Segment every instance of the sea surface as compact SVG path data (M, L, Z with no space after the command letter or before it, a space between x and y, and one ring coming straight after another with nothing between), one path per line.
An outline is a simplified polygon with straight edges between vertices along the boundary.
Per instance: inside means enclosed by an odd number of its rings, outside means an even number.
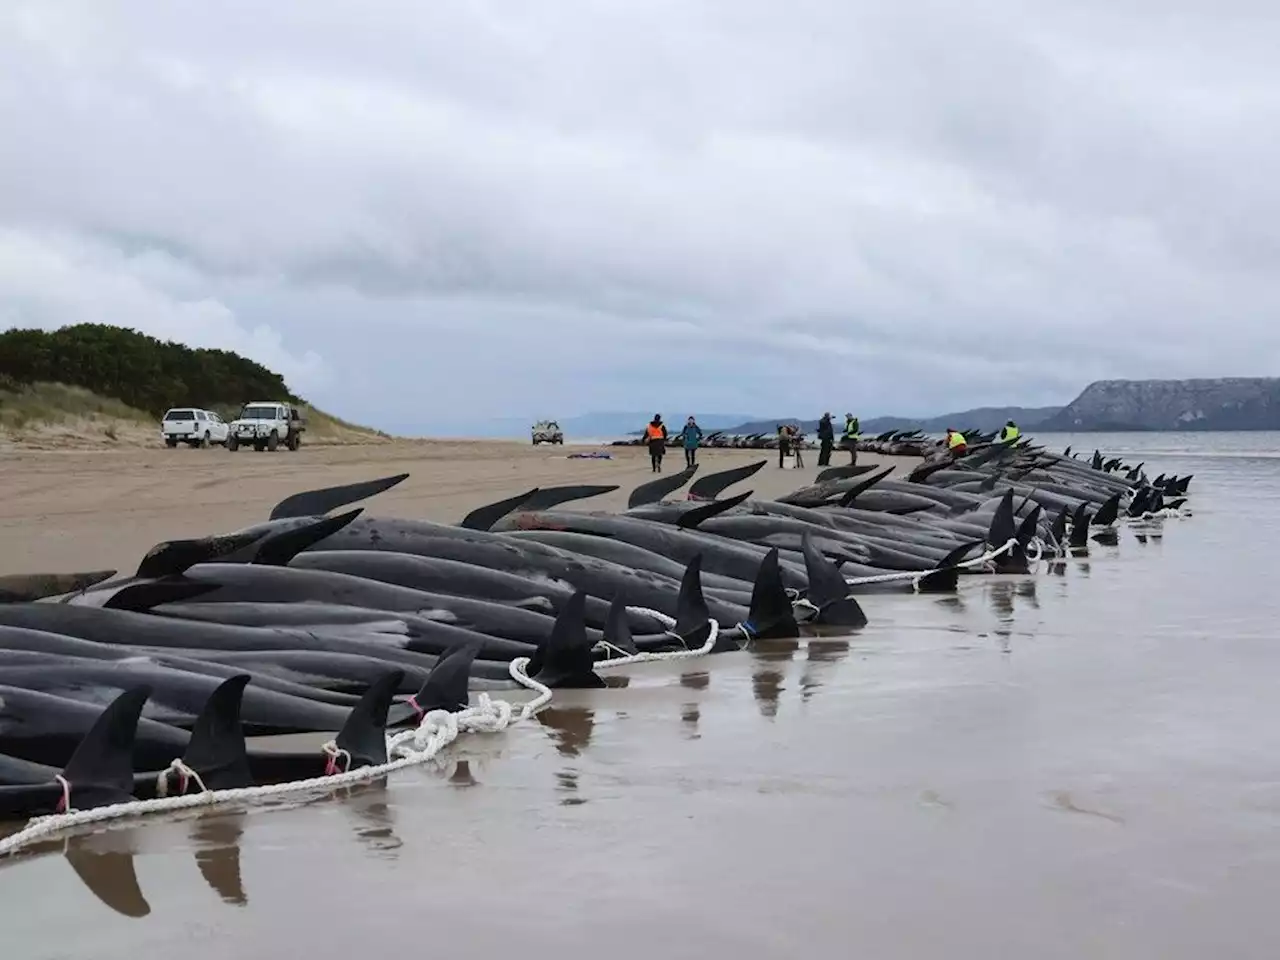
M1280 592L1274 579L1280 518L1280 434L1095 435L1039 439L1145 462L1148 473L1191 473L1193 517L1165 520L1056 570L1022 578L968 577L957 596L868 596L871 625L856 636L787 643L701 660L630 668L627 687L557 696L556 706L521 728L462 740L438 768L400 771L383 784L249 809L157 818L58 841L0 869L0 957L27 958L484 956L649 958L762 957L970 958L1276 958L1280 943Z

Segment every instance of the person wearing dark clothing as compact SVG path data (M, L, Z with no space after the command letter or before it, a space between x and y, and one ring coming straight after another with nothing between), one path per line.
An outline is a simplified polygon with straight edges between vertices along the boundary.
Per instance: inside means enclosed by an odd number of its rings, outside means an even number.
M790 455L791 447L789 427L782 425L778 425L777 429L779 456L779 468L785 468L785 458Z
M666 425L662 423L661 415L656 414L646 427L645 435L651 459L652 472L661 472L661 462L664 455L668 436L668 431Z
M804 465L802 453L803 437L798 424L794 424L788 427L790 434L791 446L795 462L794 467L798 469L803 469Z
M830 465L830 459L834 446L834 429L830 412L825 412L818 424L817 435L820 444L819 448L818 467L826 467Z
M694 417L690 415L680 435L685 454L686 467L692 467L696 465L696 452L703 434Z

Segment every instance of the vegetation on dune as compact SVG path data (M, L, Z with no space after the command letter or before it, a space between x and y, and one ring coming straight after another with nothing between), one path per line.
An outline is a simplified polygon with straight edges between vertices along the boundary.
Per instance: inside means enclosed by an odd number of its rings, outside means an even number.
M41 383L58 383L84 388L100 396L113 398L158 418L171 406L187 404L211 409L238 405L250 399L279 399L302 402L288 390L282 376L249 359L225 350L196 349L174 342L164 342L131 329L99 324L80 324L55 330L13 329L0 335L0 387L11 389Z
M197 348L158 339L127 328L101 324L80 324L53 330L13 329L0 333L0 427L15 430L38 422L63 422L77 418L117 420L153 424L171 407L188 405L216 411L226 419L235 418L243 403L254 400L284 400L300 405L308 419L308 433L315 438L359 435L386 438L387 434L350 424L313 408L289 389L281 375L232 351Z
M0 384L0 429L19 431L33 424L46 423L60 423L78 419L134 422L151 426L155 420L146 413L117 400L102 397L84 388L55 383L40 383L23 386Z

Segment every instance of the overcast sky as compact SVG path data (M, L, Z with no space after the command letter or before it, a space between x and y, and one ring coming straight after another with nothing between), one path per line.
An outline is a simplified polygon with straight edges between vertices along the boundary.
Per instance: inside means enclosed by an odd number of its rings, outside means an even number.
M237 349L280 371L302 395L343 416L396 430L464 429L487 418L659 409L675 420L687 412L928 414L985 404L1066 402L1093 378L1280 374L1280 14L1273 0L969 0L475 0L217 0L5 0L0 5L0 326L111 322L194 344Z

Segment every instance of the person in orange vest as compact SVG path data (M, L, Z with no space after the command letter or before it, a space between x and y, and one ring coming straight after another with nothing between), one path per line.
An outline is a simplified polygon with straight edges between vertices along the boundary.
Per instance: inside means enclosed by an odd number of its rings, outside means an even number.
M651 459L652 472L661 472L661 462L664 455L668 436L668 431L666 425L662 423L661 414L655 414L654 418L648 423L645 429L645 438L647 442Z

